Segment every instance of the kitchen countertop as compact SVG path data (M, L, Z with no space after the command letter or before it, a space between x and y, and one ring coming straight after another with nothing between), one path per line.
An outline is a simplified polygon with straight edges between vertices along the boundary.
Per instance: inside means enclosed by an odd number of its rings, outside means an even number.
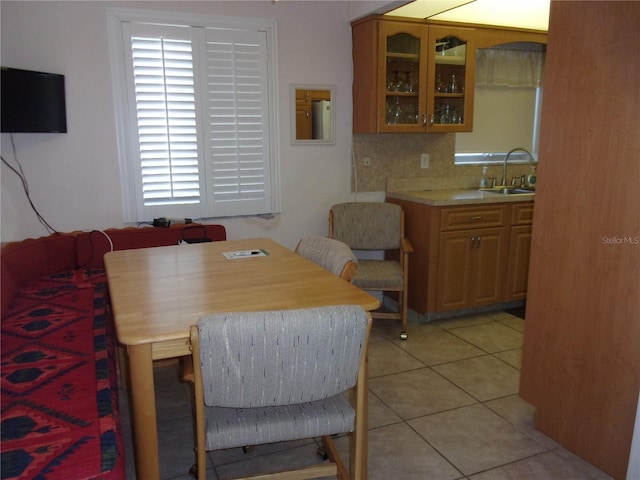
M387 198L391 198L425 204L432 206L467 205L478 204L503 203L511 203L529 201L534 201L535 194L519 194L507 195L473 189L445 189L441 190L394 191L386 191Z

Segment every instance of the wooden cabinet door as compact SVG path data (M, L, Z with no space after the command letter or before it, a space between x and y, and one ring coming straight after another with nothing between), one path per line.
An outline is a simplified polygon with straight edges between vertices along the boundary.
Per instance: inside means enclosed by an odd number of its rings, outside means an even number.
M430 25L428 46L429 56L427 68L428 76L427 95L427 116L425 125L428 132L467 132L472 131L473 123L473 98L475 79L475 29L444 26Z
M380 56L378 60L378 73L377 98L378 107L377 122L379 132L424 132L426 113L427 69L426 71L428 27L423 24L403 22L381 21L379 25L378 51Z
M506 258L506 227L493 228L441 233L440 244L438 279L438 311L443 311L467 308L475 306L504 302Z
M473 262L472 249L474 238L473 231L441 232L438 266L438 279L437 310L442 311L466 308L471 305L471 286Z
M475 239L472 253L474 257L473 262L472 301L474 306L487 305L503 302L505 293L505 275L507 264L507 239L505 227L474 231Z
M531 225L511 226L507 280L507 295L506 300L511 301L524 300L526 297L528 283L529 259L531 246L532 230Z

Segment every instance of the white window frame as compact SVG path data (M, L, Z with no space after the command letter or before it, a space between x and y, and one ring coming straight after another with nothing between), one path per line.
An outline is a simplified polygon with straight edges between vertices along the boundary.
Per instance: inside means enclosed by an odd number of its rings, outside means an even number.
M275 20L198 15L123 8L108 9L108 27L111 61L119 163L122 186L122 204L124 221L128 223L150 221L154 218L162 217L185 218L212 218L230 216L270 214L281 212L280 197L279 132L277 65L277 29ZM265 166L270 178L264 180L270 187L264 207L247 209L241 202L228 202L221 208L213 202L213 195L208 186L208 180L199 182L206 187L199 203L193 204L144 207L142 198L139 161L140 155L137 134L137 119L135 113L135 99L131 99L131 87L126 80L127 64L129 41L124 35L126 23L135 23L200 27L209 29L254 32L264 32L266 36L268 114L266 120L269 130L265 143L265 152L268 156ZM203 145L199 153L201 166L206 160L207 146ZM200 69L197 47L194 51L194 70ZM197 103L202 104L208 99L202 97Z
M454 153L454 165L481 165L502 164L508 151L491 151L493 152ZM538 159L540 121L543 91L543 87L537 87L535 90L535 103L533 115L534 116L531 143L526 145L514 145L514 148L521 147L530 151L534 158ZM509 161L512 163L532 163L529 155L523 152L514 152L511 156Z
M491 126L488 137L478 137L478 132L456 134L455 165L492 164L501 164L509 151L514 148L523 148L529 151L537 161L538 155L540 121L543 93L542 73L544 68L544 57L538 55L546 50L546 45L526 42L514 42L476 50L476 81L474 117L475 122L487 122L484 127ZM527 89L521 92L528 96L533 94L533 111L528 109L518 110L511 106L504 105L504 100L493 102L499 98L509 98L506 93L513 93L521 88ZM529 154L517 151L508 158L514 163L531 163ZM507 118L511 119L513 125L493 121L500 108L506 108ZM510 138L516 138L516 143L509 145L508 151L502 151L506 145L504 141L488 142L497 131L508 143ZM531 131L529 139L522 135L523 130L520 121L532 121ZM480 89L478 85L492 87L488 90ZM494 117L488 116L486 108L490 109ZM525 97L518 97L515 101L520 101ZM492 106L487 107L487 101L491 102ZM500 89L497 97L495 89ZM469 144L475 145L470 149ZM462 140L459 145L458 138Z

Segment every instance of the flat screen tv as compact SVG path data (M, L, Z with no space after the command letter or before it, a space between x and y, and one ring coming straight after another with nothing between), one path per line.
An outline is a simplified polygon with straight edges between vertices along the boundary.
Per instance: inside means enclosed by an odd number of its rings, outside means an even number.
M0 131L10 133L67 133L65 97L65 84L64 75L24 70L5 67L0 67L1 101L1 119Z

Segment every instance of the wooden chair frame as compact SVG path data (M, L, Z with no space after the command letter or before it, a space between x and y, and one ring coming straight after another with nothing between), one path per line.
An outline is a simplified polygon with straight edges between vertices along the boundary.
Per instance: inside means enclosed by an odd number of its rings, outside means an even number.
M398 256L398 260L403 271L403 288L395 288L363 289L370 291L398 292L398 312L393 312L375 311L371 313L373 318L382 319L401 320L401 330L400 339L407 340L408 318L408 307L409 255L413 253L413 248L411 242L405 236L405 217L404 210L401 210L400 225L400 232L401 236ZM333 224L333 210L329 210L329 237L334 239ZM355 273L354 270L352 277Z
M371 327L371 314L367 312L368 320L364 346L362 350L356 385L349 392L349 400L355 410L355 420L354 431L348 434L349 440L349 468L347 469L337 450L331 436L322 436L322 442L330 463L325 465L314 465L309 467L283 472L277 472L239 478L234 480L260 480L264 479L295 480L301 480L335 475L340 480L366 480L368 476L367 469L368 451L367 447L368 383L367 359L368 343ZM194 325L190 328L191 356L185 358L183 365L183 380L192 382L194 386L196 437L196 460L197 480L206 480L206 455L205 408L200 361L199 334L198 327Z

